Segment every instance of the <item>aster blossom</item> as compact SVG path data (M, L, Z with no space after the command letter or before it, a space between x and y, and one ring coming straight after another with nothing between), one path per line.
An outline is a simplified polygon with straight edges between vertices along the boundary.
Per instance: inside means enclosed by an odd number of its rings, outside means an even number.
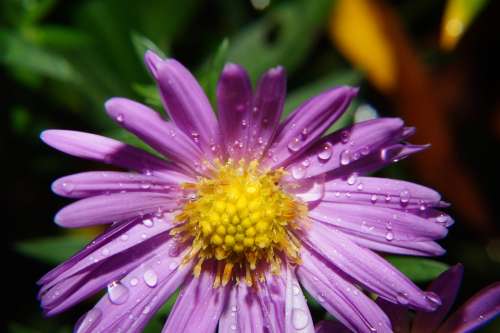
M417 311L413 319L409 314L406 308L399 305L393 304L382 299L378 299L377 303L388 315L392 323L394 332L399 333L447 333L452 332L456 333L471 332L475 331L483 326L495 318L500 314L500 282L493 283L479 291L468 300L456 311L451 314L446 318L458 294L463 275L463 265L457 264L443 273L434 281L429 285L428 290L436 293L442 299L442 304L437 311L431 312L421 312ZM350 331L339 322L329 321L323 321L316 327L316 333L341 333Z
M64 177L54 182L53 191L59 195L80 200L63 208L55 217L56 224L71 228L110 224L107 230L80 252L39 280L41 305L48 315L56 315L106 287L108 292L77 324L76 332L140 332L151 317L176 290L180 292L162 332L213 332L218 328L218 332L314 332L314 326L301 288L306 289L329 313L355 332L391 332L391 323L386 314L364 292L369 291L388 301L423 311L434 311L442 302L436 294L423 291L374 251L419 256L441 255L445 252L435 241L445 236L452 219L438 209L446 205L436 191L409 182L371 177L365 175L426 148L404 142L415 131L396 118L383 118L362 122L328 135L323 135L345 111L358 90L345 86L330 89L305 102L280 124L286 92L285 70L279 66L264 73L253 92L247 72L240 65L228 64L222 71L217 88L217 116L213 111L204 92L190 72L174 59L163 59L149 50L145 56L146 66L157 83L169 121L149 107L124 98L113 98L106 102L106 111L116 123L135 135L159 153L160 157L113 139L87 133L63 130L46 130L40 136L47 144L68 154L109 164L129 171L86 172Z

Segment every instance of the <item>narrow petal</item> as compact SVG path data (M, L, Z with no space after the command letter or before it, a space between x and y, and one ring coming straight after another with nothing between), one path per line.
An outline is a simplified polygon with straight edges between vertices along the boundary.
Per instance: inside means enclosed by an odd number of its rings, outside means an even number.
M341 87L329 90L305 102L294 111L279 128L273 144L268 153L268 157L264 164L267 166L276 167L283 165L289 160L300 154L304 151L330 127L332 123L340 117L345 111L357 93L357 89L349 87Z
M440 305L439 297L430 292L423 292L405 276L385 260L371 251L360 247L343 235L343 233L333 228L329 228L321 223L312 223L311 227L306 234L301 239L311 247L326 260L356 281L362 284L365 288L394 303L399 303L417 309L422 309L427 311L434 310Z
M491 320L497 317L500 313L500 282L497 282L483 289L477 293L464 304L461 308L451 315L445 323L439 329L438 333L455 332L459 333L464 332L471 332L486 324Z
M258 289L257 294L264 320L264 324L270 332L283 333L285 332L286 325L285 321L286 317L286 278L281 275L275 275L268 272L265 277L265 281L259 284L259 291Z
M391 322L393 331L395 333L410 333L410 315L407 308L403 306L389 302L379 297L376 302L379 306L389 318ZM431 329L425 332L433 332Z
M105 103L107 114L121 126L137 136L146 143L166 157L175 161L188 168L195 166L199 168L203 159L202 152L198 146L188 136L178 129L173 123L164 121L157 112L137 102L123 98L112 98Z
M240 331L245 332L241 330L238 330L239 325L238 322L238 311L249 311L249 309L243 308L244 304L239 305L238 294L239 284L234 284L236 285L231 286L229 292L227 301L224 309L223 310L219 321L218 330L219 333L231 333Z
M118 193L107 195L96 196L82 199L65 207L58 212L55 218L55 222L60 226L73 228L93 225L104 224L132 219L152 213L157 212L162 212L175 209L179 206L175 199L179 196L164 193L144 192L132 192L130 193Z
M430 223L425 219L416 215L388 208L338 203L330 203L322 201L309 211L309 217L315 220L334 226L339 230L350 235L363 237L367 236L372 239L389 242L395 241L427 241L440 239L446 236L447 232L447 228L437 223Z
M417 313L413 321L412 329L412 333L436 332L453 305L454 302L459 290L463 275L463 267L461 264L457 264L440 275L430 286L427 290L435 293L441 297L442 305L435 311L430 313L422 312L417 312Z
M380 252L399 254L403 255L426 256L440 256L446 253L446 250L436 242L432 241L415 242L413 241L392 241L390 242L385 239L381 241L377 239L372 239L367 234L363 237L346 234L344 235L358 245L365 248Z
M92 332L142 332L148 321L191 273L191 265L179 266L182 258L169 256L166 251L155 255L121 279L113 282L108 287L108 293L104 295L91 311L101 313L100 319L94 323Z
M351 283L347 281L334 269L307 248L305 246L302 250L302 257L303 263L297 268L297 272L300 282L308 291L326 310L350 329L355 332L391 332L391 325L387 317L373 301L366 296Z
M179 177L177 182L171 182L164 178L157 177L125 172L101 171L96 171L92 172L85 172L63 177L58 179L52 185L53 192L61 196L72 198L84 198L98 195L115 193L119 192L123 193L128 192L144 192L177 193L180 197L181 193L179 185L184 182L192 182L195 180L187 176Z
M284 67L278 66L267 71L258 82L254 98L250 124L251 132L249 146L253 157L261 157L272 142L276 133L284 107L286 92L286 73Z
M409 209L424 210L430 207L438 206L441 200L440 194L434 190L414 183L398 180L384 178L368 177L359 177L354 174L346 178L336 179L324 182L325 194L322 200L328 202L354 204L376 207L383 207L408 210Z
M182 176L182 171L173 164L162 160L139 149L113 139L93 134L83 132L63 130L47 130L41 133L41 139L50 146L67 154L82 158L114 165L122 168L135 170L141 173L155 175L169 179L177 179L177 177Z
M296 333L314 333L314 327L312 318L305 298L296 276L295 271L288 266L286 267L286 299L285 322L285 332Z
M219 116L219 123L224 145L229 156L236 160L246 155L248 147L248 131L251 113L252 89L249 76L243 67L235 64L227 64L224 68L218 83L217 90L217 97Z
M162 253L167 254L169 249L175 243L167 233L162 233L145 242L142 243L130 250L121 252L117 255L113 256L106 260L102 260L90 266L86 269L68 277L61 281L45 292L41 294L41 303L44 310L47 315L53 315L61 312L78 303L96 293L113 281L119 280L129 272L140 266L146 261L155 256Z
M144 220L135 220L128 223L119 224L118 227L112 228L69 259L52 270L43 277L39 282L42 286L40 293L43 293L57 284L70 277L79 273L93 269L97 265L115 256L130 250L144 242L155 237L160 234L168 232L174 225L172 222L174 218L171 213L162 217L144 217Z
M147 61L148 65L153 64L154 68L150 69L157 81L164 106L168 114L177 127L181 130L196 143L200 145L206 155L211 156L219 143L219 131L216 117L206 96L201 87L193 76L184 66L174 59L166 59L161 61Z
M354 124L344 129L333 133L321 139L315 143L308 149L302 153L297 155L295 159L289 162L288 169L296 168L301 166L304 170L303 178L312 177L330 171L334 169L346 167L353 160L357 160L362 159L374 152L379 150L389 143L400 142L404 129L404 124L402 120L398 118L380 118Z
M227 301L230 286L213 288L216 266L211 262L209 269L204 269L198 278L193 276L189 277L182 289L162 331L165 333L190 332L205 332L210 333L215 331L220 317Z

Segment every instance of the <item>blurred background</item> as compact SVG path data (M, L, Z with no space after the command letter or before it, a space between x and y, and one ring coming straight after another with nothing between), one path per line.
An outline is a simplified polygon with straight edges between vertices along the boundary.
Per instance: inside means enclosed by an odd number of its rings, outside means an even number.
M103 102L111 96L124 96L144 102L160 110L160 102L154 86L142 63L143 52L149 48L178 59L196 74L212 102L218 75L224 63L229 61L245 65L254 81L268 68L280 64L285 66L289 76L286 114L305 99L331 86L345 84L360 86L361 91L354 105L335 127L380 116L402 117L408 125L417 127L417 133L410 141L420 144L431 143L432 147L385 170L377 175L416 181L437 189L452 206L449 210L457 221L442 244L449 253L435 260L408 258L389 258L423 288L449 265L459 262L465 264L465 277L456 307L489 283L500 280L499 186L500 94L500 2L484 0L336 0L298 0L294 1L264 0L183 0L102 0L0 0L0 35L1 135L2 169L6 179L5 191L7 240L4 275L8 277L2 292L7 307L2 312L2 332L70 332L75 321L96 299L90 300L55 318L44 319L36 299L36 282L45 272L89 242L101 229L64 230L53 224L53 215L68 201L51 194L50 185L53 180L67 174L94 169L102 170L104 166L63 155L43 145L38 134L46 128L61 128L93 132L114 137L139 146L140 142L118 129L103 111ZM158 332L172 302L168 303L148 327L146 332ZM315 320L324 319L325 312L311 300ZM500 332L499 319L484 327L483 332Z

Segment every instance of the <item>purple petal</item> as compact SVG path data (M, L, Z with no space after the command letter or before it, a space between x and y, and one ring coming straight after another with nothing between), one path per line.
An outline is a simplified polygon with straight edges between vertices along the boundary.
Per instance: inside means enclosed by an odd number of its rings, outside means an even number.
M286 317L286 278L281 275L275 275L268 272L265 277L265 281L259 284L257 294L264 320L264 327L265 325L270 332L285 332L286 325L285 321Z
M60 226L73 228L93 225L104 224L136 218L150 213L168 211L178 207L176 200L179 196L165 193L143 192L132 192L130 193L117 193L109 195L101 195L82 199L65 207L59 211L55 217L55 222Z
M451 308L454 302L459 290L463 275L463 267L461 264L457 264L440 275L430 286L427 290L435 293L441 297L442 305L435 311L430 313L422 312L417 312L417 313L413 321L412 329L412 333L436 332L439 327Z
M107 114L121 126L137 136L150 146L168 158L180 163L184 168L188 169L200 164L203 159L202 153L198 146L185 134L177 129L175 125L162 119L157 112L139 103L123 98L112 98L105 103Z
M133 221L126 223L119 224L118 227L112 228L99 237L82 250L63 263L58 266L45 275L39 282L42 286L41 293L42 293L64 280L83 271L87 271L93 269L99 262L99 265L110 258L135 247L147 240L155 237L160 234L168 232L174 225L171 221L175 218L171 215L166 215L160 218L158 217L148 217L143 220Z
M95 263L86 269L69 276L41 294L41 303L47 315L53 315L61 312L96 293L112 281L119 280L125 275L151 258L159 254L167 255L169 248L173 246L174 240L168 241L170 237L168 233L162 233L147 241L143 242L132 249L120 253L105 260Z
M373 301L366 296L354 285L346 280L334 269L327 263L321 259L306 247L304 247L301 254L303 262L297 269L298 276L301 283L316 300L331 314L349 328L355 332L372 332L376 331L385 332L390 332L391 325L388 318L376 305Z
M216 264L210 263L207 268L203 270L197 279L193 276L189 277L182 289L163 329L162 332L214 332L216 328L223 309L226 304L229 292L230 286L215 288L213 286L216 270Z
M379 297L376 302L379 306L389 318L391 322L393 331L395 333L410 333L410 318L409 313L406 307L389 302ZM425 332L433 332L431 329Z
M416 242L410 241L394 241L388 242L385 238L383 241L371 239L367 234L363 237L346 234L344 235L358 245L365 248L380 252L408 255L423 256L440 256L446 253L446 250L437 243L433 241Z
M286 272L286 299L285 322L285 332L296 333L314 333L314 327L312 318L305 298L294 271L287 265Z
M320 322L319 322L316 327L315 333L351 333L352 331L350 330L341 323L337 321L329 320L324 320Z
M60 178L52 184L52 188L53 192L61 196L72 198L84 198L98 195L122 192L146 192L174 193L181 195L179 184L186 182L193 182L195 179L185 176L182 178L179 177L177 182L174 183L163 178L132 173L107 171L96 171L94 172L87 172L75 174Z
M174 59L166 59L162 61L152 61L149 55L146 60L147 65L153 65L150 69L157 81L164 106L168 114L178 128L182 131L196 143L200 144L205 154L209 156L213 156L213 150L217 150L217 146L219 143L219 131L216 117L206 96L201 87L193 76L184 66Z
M108 286L108 293L101 298L92 311L98 312L102 314L101 318L94 324L92 332L141 332L150 319L191 273L191 265L179 266L182 258L169 256L167 251L157 254L129 273L122 279ZM171 246L171 242L166 243Z
M224 145L229 156L236 160L246 156L246 152L248 148L249 133L248 132L251 113L252 87L247 73L242 66L234 64L227 64L224 68L218 83L217 90L217 100L218 104L220 128Z
M433 310L437 308L440 304L439 298L435 294L422 291L405 276L385 260L371 251L363 248L357 245L342 233L334 228L329 228L321 223L312 223L310 228L307 233L302 239L304 243L313 248L325 259L356 281L362 284L369 290L394 303L399 303L416 309Z
M294 111L279 128L275 140L268 153L268 158L263 164L267 166L276 167L286 164L286 162L304 151L331 126L331 124L341 116L357 93L357 89L349 87L341 87L329 90L305 102Z
M396 210L387 208L339 203L331 203L322 201L309 211L309 217L315 220L334 226L339 230L350 235L357 236L364 238L367 236L373 240L392 242L393 240L400 241L427 241L439 239L445 237L448 229L437 223L430 223L425 219L419 216Z
M151 155L141 150L116 140L109 138L93 134L75 131L61 130L47 130L41 133L41 139L50 146L65 153L78 157L97 161L127 169L131 169L145 174L149 174L173 180L183 176L183 172L173 164L169 163Z
M254 157L261 157L269 145L273 142L274 136L278 127L283 110L286 94L286 73L283 67L278 66L267 71L261 78L257 86L254 98L250 124L251 128L251 132L249 145L251 152Z
M354 204L378 207L385 207L394 209L424 211L430 207L439 206L441 198L440 194L434 190L414 183L399 180L371 177L359 177L354 174L346 178L330 180L325 182L325 193L323 200L328 202Z
M486 324L500 314L500 282L497 282L483 289L477 293L464 304L459 310L452 314L446 322L439 329L438 333L455 332L459 333L464 332L471 332Z

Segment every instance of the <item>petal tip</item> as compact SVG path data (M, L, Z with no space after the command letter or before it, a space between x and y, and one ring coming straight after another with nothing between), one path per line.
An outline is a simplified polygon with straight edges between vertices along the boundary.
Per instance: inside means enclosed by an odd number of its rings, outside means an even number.
M150 71L151 75L155 78L157 78L159 66L163 63L163 59L153 51L151 50L147 50L144 56L144 61L148 70Z

